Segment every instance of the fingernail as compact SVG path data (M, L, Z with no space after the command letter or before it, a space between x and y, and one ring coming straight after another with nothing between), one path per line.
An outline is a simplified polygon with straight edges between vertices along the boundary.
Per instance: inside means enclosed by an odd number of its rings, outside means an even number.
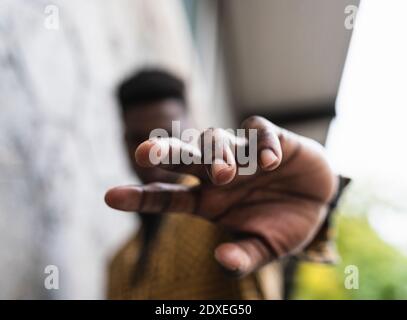
M224 267L231 271L239 273L245 273L250 265L251 260L248 254L242 249L238 247L234 247L233 249L225 250L215 250L215 257L218 262Z
M142 188L137 186L124 186L122 187L118 187L111 189L106 193L105 198L105 202L112 208L124 211L137 211L140 205L141 196L140 196L142 192Z
M216 181L216 182L221 184L224 183L228 182L231 176L231 166L228 164L222 159L217 159L212 166L212 174Z
M260 158L261 164L263 169L268 169L272 168L275 163L278 159L274 152L270 149L263 149L260 154Z

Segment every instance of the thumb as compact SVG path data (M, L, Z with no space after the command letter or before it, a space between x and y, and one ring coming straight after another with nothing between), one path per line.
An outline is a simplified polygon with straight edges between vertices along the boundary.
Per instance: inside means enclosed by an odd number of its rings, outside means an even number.
M244 276L256 270L268 262L274 257L265 244L257 236L222 244L215 249L215 258L223 267L239 276Z

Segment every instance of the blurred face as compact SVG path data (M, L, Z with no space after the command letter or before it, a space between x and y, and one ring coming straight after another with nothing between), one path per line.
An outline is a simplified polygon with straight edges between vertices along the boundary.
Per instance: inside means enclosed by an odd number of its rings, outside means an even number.
M138 105L133 108L129 108L124 114L125 138L128 156L133 169L139 177L143 183L160 182L175 182L180 176L179 174L167 171L157 168L142 168L136 163L134 155L135 151L139 144L149 139L150 134L152 130L159 128L166 130L171 137L172 135L172 121L180 120L181 126L181 131L187 128L191 128L191 123L186 111L185 107L180 101L173 99L168 99L157 102L149 103L142 105Z

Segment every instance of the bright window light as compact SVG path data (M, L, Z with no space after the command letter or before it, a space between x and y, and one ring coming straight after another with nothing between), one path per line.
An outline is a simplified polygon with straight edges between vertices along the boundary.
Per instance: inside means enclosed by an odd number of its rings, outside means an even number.
M370 195L372 203L369 207L369 218L373 226L384 239L407 252L407 183L407 9L407 0L366 0L361 2L337 101L337 117L332 124L327 144L330 157L337 171L353 177L356 185L360 185L353 192L359 191Z

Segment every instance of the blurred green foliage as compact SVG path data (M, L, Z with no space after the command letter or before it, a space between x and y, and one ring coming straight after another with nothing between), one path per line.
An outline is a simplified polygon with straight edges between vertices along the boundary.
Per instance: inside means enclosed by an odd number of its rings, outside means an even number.
M337 244L342 260L337 266L331 266L308 263L301 263L295 279L296 287L292 299L407 299L407 257L393 247L383 241L370 226L365 214L349 214L349 206L345 215L343 208L339 210L336 221L337 239ZM356 265L359 270L359 289L346 289L344 283L346 275L344 271L347 265Z

